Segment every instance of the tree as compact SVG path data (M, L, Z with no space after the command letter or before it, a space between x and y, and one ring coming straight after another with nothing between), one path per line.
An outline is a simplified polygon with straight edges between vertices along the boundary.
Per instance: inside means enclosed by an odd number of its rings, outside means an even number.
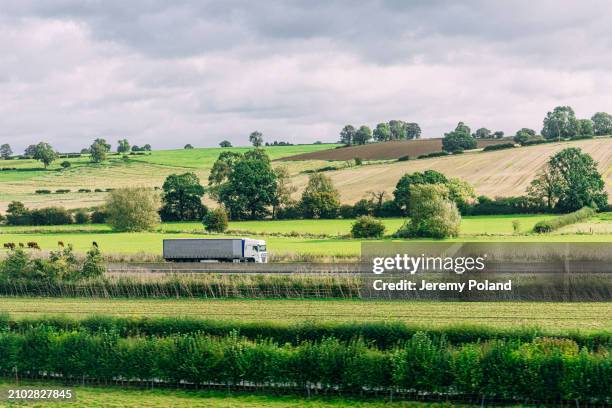
M148 152L152 151L152 146L149 144L144 144L142 148L143 151L150 151Z
M373 132L373 136L375 140L381 142L390 140L391 136L391 131L389 126L388 123L379 123L376 127Z
M199 179L195 173L189 172L182 174L173 174L167 177L162 187L162 206L160 213L162 221L201 221L207 210L201 201L205 191Z
M593 123L594 134L598 136L612 135L612 117L609 113L603 112L598 112L593 115L591 119Z
M374 218L375 217L367 216L368 215L359 217L352 225L351 230L351 236L354 238L379 238L383 236L385 229L385 225L381 221Z
M495 139L500 139L504 137L504 132L502 131L497 131L493 133L493 137L497 138Z
M184 148L185 150L189 150L195 148L190 144L189 143L185 145Z
M416 123L412 122L410 123L406 123L405 128L406 138L409 139L419 139L421 135L421 129L419 125Z
M372 132L370 128L368 126L362 125L356 132L353 139L354 143L354 144L361 145L368 143L371 140L372 136Z
M102 276L105 273L106 269L104 260L98 247L94 245L90 249L87 253L82 268L81 273L81 277L86 278L93 278Z
M306 218L336 218L340 204L340 196L338 190L334 187L330 178L322 173L315 173L310 175L307 185L302 193L301 202L301 207Z
M29 224L30 218L30 212L21 201L11 201L8 206L6 213L7 225L25 225Z
M229 176L235 163L244 157L241 153L229 151L223 151L218 157L211 169L208 179L208 183L212 188L210 192L214 197L217 191L218 186L225 182Z
M477 129L474 135L475 138L485 139L486 138L490 138L492 133L491 132L489 129L485 128L480 128L478 129Z
M131 147L127 139L123 139L118 141L118 145L117 150L118 153L129 153L131 149Z
M406 174L400 178L393 193L395 202L398 208L406 214L409 210L410 200L410 186L417 184L444 184L448 182L447 178L443 174L433 170L427 170L424 172L417 172L410 174Z
M228 216L225 210L221 208L215 208L206 214L203 220L203 224L206 230L210 232L223 232L227 229L228 225Z
M578 126L579 126L574 112L572 108L568 106L557 106L552 112L548 112L543 122L542 136L547 139L555 139L560 140L563 138L568 138L577 135L579 130Z
M262 133L258 131L253 131L249 136L249 140L252 144L254 147L258 147L262 146L263 142L263 135Z
M65 160L66 161L62 161L60 165L63 169L66 169L71 167L71 163L69 161Z
M281 166L274 169L274 171L276 178L276 190L274 195L274 199L272 207L272 217L276 219L278 211L294 204L294 201L291 195L297 191L297 187L290 185L290 174L287 166Z
M11 148L9 144L2 144L0 147L0 157L2 157L2 159L6 160L10 159L13 153Z
M229 169L227 180L219 185L216 196L217 200L228 210L231 219L260 219L269 213L268 208L275 203L276 183L276 176L272 168L270 160L264 150L256 149L247 152L235 160Z
M465 150L473 149L477 147L477 142L475 138L471 136L470 132L470 128L462 122L459 122L455 130L449 133L446 133L444 138L442 142L443 150L449 152L453 152Z
M49 143L41 142L36 145L36 148L34 154L32 157L37 160L42 162L46 169L53 161L57 159L58 155Z
M605 190L605 183L597 168L597 164L590 155L584 153L578 148L566 148L550 158L545 169L540 174L531 184L528 192L531 197L541 202L545 197L545 204L550 208L554 208L560 211L567 212L575 211L585 206L602 209L607 206L607 194Z
M160 218L158 213L160 201L158 195L151 188L135 187L129 187L112 190L108 196L105 205L107 216L106 221L115 231L127 231L131 232L151 230L159 224Z
M523 128L519 130L518 130L513 138L514 142L523 145L528 141L536 135L535 131L531 129L527 128Z
M424 184L420 185L413 185L410 187L412 199L410 205L410 221L401 228L397 235L404 237L429 237L439 239L458 236L461 219L459 212L455 204L449 197L449 193L448 189L445 185L437 184Z
M352 145L354 141L354 139L356 132L355 128L351 125L347 125L341 130L340 135L340 143L342 143L346 145Z
M471 185L466 181L456 178L452 178L445 184L449 191L449 199L455 203L460 210L464 210L471 204L475 201L476 197L475 191L472 185Z
M107 153L109 152L111 148L110 144L106 143L105 139L95 139L89 149L91 162L99 163L105 161L107 157Z
M594 129L593 122L589 119L579 119L578 122L578 128L579 130L578 135L581 137L593 137L594 135Z
M390 122L389 120L389 125L391 133L391 140L402 140L406 138L406 126L405 122L398 120L391 120Z
M24 155L31 158L35 155L37 147L37 145L30 145L25 149L24 154Z
M224 140L219 143L220 147L224 148L228 148L232 147L232 146L231 142L227 140Z

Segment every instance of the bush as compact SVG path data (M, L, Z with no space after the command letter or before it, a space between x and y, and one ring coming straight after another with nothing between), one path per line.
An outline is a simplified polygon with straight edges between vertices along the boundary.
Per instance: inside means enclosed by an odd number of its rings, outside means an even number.
M94 278L102 276L106 270L103 258L98 247L94 244L87 253L82 268L81 276L84 278Z
M70 167L71 167L71 163L68 161L64 161L59 165L63 168L66 169Z
M374 212L375 216L383 218L394 217L398 217L402 215L401 209L399 208L394 200L386 200L381 204L380 208L376 208Z
M398 162L407 161L411 159L412 158L408 155L406 155L399 157L397 160Z
M353 206L352 206L348 204L344 204L339 207L338 213L341 218L346 219L350 219L355 217L353 210Z
M372 215L374 211L374 204L370 201L365 199L361 199L354 204L352 212L353 213L353 217L357 217L369 215Z
M299 203L293 203L280 208L276 211L276 219L298 219L302 218L302 210Z
M82 188L77 191L80 193L90 193L91 191L91 189L83 188Z
M122 188L112 191L107 198L105 208L108 213L107 222L115 231L128 231L133 232L150 230L159 224L160 220L158 212L160 205L159 195L149 188L135 187L129 188Z
M215 208L214 210L208 211L203 220L203 224L206 230L210 232L223 232L227 229L228 225L228 217L227 213L224 209L220 208Z
M537 223L534 227L534 232L539 233L548 233L563 227L569 225L586 220L597 214L596 211L590 207L583 207L583 208L574 212L557 217L548 220L544 220Z
M358 166L362 165L363 164L363 160L361 158L357 157L355 157L354 160L355 165Z
M512 143L503 143L499 144L495 144L484 147L483 151L490 151L501 150L506 149L513 148L516 146Z
M91 222L95 224L101 224L106 223L107 217L108 217L108 213L105 209L101 208L96 208L92 213L90 219L91 217Z
M522 196L516 197L497 197L494 199L484 196L479 196L474 204L467 204L461 208L463 215L499 215L522 214L532 214L546 212L548 210L527 197Z
M29 215L29 225L56 225L71 224L73 221L71 214L63 207L47 207L38 209L30 210Z
M93 192L100 193L106 191L103 189L97 188L93 190L95 191Z
M36 194L51 194L51 190L45 189L40 189L35 191Z
M71 192L71 190L69 189L59 189L55 190L55 193L59 194L63 194Z
M450 155L451 153L445 151L441 151L439 152L434 152L426 154L419 155L417 158L420 159L430 158L446 156Z
M74 222L77 224L85 224L89 222L90 218L89 214L84 210L78 210L74 215Z
M352 224L351 231L351 236L354 238L379 238L383 236L385 230L385 226L381 221L374 218L370 216L361 216Z

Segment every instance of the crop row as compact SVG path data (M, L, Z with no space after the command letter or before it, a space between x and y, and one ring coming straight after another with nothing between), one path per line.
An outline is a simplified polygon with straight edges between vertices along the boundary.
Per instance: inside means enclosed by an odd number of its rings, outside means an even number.
M443 339L453 345L495 340L530 342L543 337L555 338L571 340L579 346L592 350L612 348L612 332L603 330L589 333L572 332L561 334L536 328L522 328L504 329L482 326L457 325L433 328L420 325L408 325L402 322L352 322L348 323L326 322L302 322L291 324L272 322L246 322L166 317L147 318L143 317L130 317L94 316L79 320L59 316L17 320L11 320L7 314L0 317L0 330L24 333L34 327L46 327L64 331L84 331L94 334L109 332L117 333L121 337L185 335L200 334L219 336L227 336L234 332L251 340L266 339L277 344L291 344L296 345L304 341L316 342L333 337L346 344L359 339L380 349L390 349L414 336L418 332L422 332L434 339Z
M298 345L281 345L268 341L250 341L233 333L223 338L200 335L176 335L160 338L133 337L125 339L112 333L60 332L41 327L23 333L8 332L0 333L0 372L6 376L60 377L66 380L141 381L233 386L246 384L274 388L324 389L330 392L395 392L438 393L450 396L480 395L498 399L516 400L557 401L561 400L609 402L612 377L612 359L608 353L594 353L580 348L572 341L545 338L526 343L515 341L493 341L452 347L443 340L434 340L424 333L417 333L407 341L391 350L382 351L371 347L361 340L346 344L330 337L318 343L303 342Z

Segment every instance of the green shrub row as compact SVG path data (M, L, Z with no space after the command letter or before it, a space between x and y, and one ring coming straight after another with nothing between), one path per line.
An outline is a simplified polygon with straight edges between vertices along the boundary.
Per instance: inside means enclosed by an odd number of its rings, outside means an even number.
M491 151L507 149L516 147L515 146L514 143L503 143L499 144L489 145L485 147L484 147L483 151Z
M563 227L569 225L586 220L595 215L596 215L596 211L590 207L583 207L583 208L574 212L536 223L534 227L534 232L539 233L548 233Z
M173 384L185 383L265 386L273 388L313 388L336 392L390 391L420 393L438 393L449 396L479 395L508 400L609 402L612 377L612 358L607 353L590 353L569 340L541 339L528 343L496 341L452 347L443 340L435 341L423 333L418 333L398 347L388 351L373 349L360 340L347 344L330 337L318 343L304 342L296 346L276 344L268 341L249 341L234 333L222 338L198 335L175 335L162 338L135 337L124 339L112 333L94 335L83 332L59 332L39 327L23 334L0 332L0 372L6 376L59 376L66 380L114 380L161 381Z
M91 333L114 332L122 337L145 336L162 336L197 333L218 336L226 336L233 332L252 340L265 338L278 344L298 344L304 341L318 342L331 336L345 343L360 339L380 349L389 349L410 338L418 332L424 332L434 339L445 338L450 344L457 345L493 340L530 342L542 337L565 339L573 341L579 346L592 350L612 348L612 332L604 330L590 333L570 332L563 333L546 331L536 328L523 328L503 329L490 327L461 325L438 327L425 327L397 322L351 322L347 323L329 322L303 322L292 324L272 322L247 322L165 317L129 317L93 316L81 320L56 316L31 319L13 320L7 315L1 315L0 320L0 329L4 331L26 332L34 327L44 326L63 331L76 331L83 330Z

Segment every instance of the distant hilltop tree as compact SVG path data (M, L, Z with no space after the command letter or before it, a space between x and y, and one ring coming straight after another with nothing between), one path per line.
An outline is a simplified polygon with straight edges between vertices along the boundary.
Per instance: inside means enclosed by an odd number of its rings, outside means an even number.
M497 131L493 133L493 137L497 139L499 139L503 138L505 134L504 133L503 131Z
M6 160L10 159L13 153L11 148L9 144L2 144L0 147L0 156L1 158Z
M224 140L219 143L220 147L224 148L228 148L232 147L232 143L231 142L227 140Z
M32 156L34 159L42 162L45 168L46 168L54 161L58 158L58 155L51 145L45 142L41 142L35 145L34 153Z
M189 150L195 148L190 144L189 143L185 145L184 148L185 150Z
M348 125L344 126L340 133L340 143L344 144L349 146L353 144L356 131L356 129L351 125Z
M253 131L249 136L249 140L255 148L256 147L261 147L263 144L263 135L262 133L258 131Z
M564 138L569 138L579 134L579 123L576 117L573 109L569 106L557 106L552 112L548 112L543 122L542 136L547 139L555 139L560 140Z
M473 135L473 137L478 138L484 139L486 138L490 138L492 133L489 129L483 127L476 130L476 131Z
M368 143L372 138L372 130L367 126L363 125L359 127L359 128L355 133L355 134L353 138L354 144L361 145Z
M399 120L390 120L392 121L377 124L377 125L373 132L373 136L376 141L405 140L419 139L421 136L421 129L417 122L406 122Z
M477 147L477 142L475 138L471 135L470 127L464 124L464 122L459 122L457 126L454 131L445 134L443 141L442 139L443 150L449 152L456 152L466 150L473 149Z
M597 136L612 135L612 117L609 113L603 112L598 112L593 115L591 119L593 123L593 127L594 133Z
M123 139L118 141L118 145L117 150L118 153L129 153L131 149L131 147L127 139Z
M89 149L90 153L90 158L92 162L99 163L105 161L108 153L111 149L111 145L107 143L105 139L97 138L92 144Z

